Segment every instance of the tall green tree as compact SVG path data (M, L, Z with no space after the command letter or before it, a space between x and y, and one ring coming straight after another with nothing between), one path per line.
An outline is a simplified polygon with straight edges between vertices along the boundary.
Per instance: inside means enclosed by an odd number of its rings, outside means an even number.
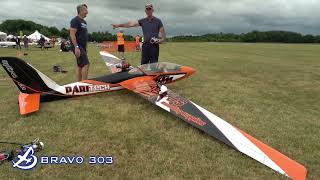
M63 39L68 39L69 37L69 30L65 29L67 28L62 28L60 32L60 37L65 38Z

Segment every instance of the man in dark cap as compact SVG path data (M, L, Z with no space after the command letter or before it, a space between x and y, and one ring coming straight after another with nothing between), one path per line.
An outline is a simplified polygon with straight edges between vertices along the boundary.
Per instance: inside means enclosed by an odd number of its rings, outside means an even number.
M161 20L153 15L154 10L152 4L146 4L145 6L145 10L147 17L141 19L137 21L130 21L126 23L122 24L112 24L113 28L117 28L122 27L127 28L141 26L143 31L144 41L142 48L142 53L141 64L155 63L158 62L159 54L159 44L165 41L166 35L164 27Z

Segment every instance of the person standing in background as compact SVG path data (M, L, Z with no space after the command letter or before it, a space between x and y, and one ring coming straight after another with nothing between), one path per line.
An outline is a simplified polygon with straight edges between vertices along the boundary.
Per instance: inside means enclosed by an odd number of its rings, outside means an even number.
M45 46L45 41L46 41L44 37L41 35L39 42L41 46L41 50L44 50Z
M140 35L138 35L135 37L136 47L136 51L140 51Z
M120 55L122 60L125 60L124 54L125 50L124 43L125 45L125 40L123 31L121 29L117 34L117 40L118 52Z
M29 41L26 35L25 35L23 39L24 47L26 50L29 50Z
M56 42L56 37L52 37L51 39L51 43L54 49Z
M19 36L17 36L15 40L16 44L16 49L21 51L21 40Z

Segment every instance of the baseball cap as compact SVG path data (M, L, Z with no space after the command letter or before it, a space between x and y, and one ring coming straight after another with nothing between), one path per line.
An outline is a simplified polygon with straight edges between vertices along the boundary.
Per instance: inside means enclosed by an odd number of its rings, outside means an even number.
M146 4L145 6L146 10L148 8L153 8L153 5L150 3Z

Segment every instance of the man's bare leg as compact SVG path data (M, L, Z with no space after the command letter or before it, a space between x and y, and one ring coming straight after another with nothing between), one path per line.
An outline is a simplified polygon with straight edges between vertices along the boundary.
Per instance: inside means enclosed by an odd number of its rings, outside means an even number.
M88 78L89 64L84 66L83 66L81 71L82 75L82 80L87 80Z
M76 71L76 77L79 83L82 79L82 68L80 67L78 67Z
M124 56L124 52L119 53L121 54L121 59L125 59Z

